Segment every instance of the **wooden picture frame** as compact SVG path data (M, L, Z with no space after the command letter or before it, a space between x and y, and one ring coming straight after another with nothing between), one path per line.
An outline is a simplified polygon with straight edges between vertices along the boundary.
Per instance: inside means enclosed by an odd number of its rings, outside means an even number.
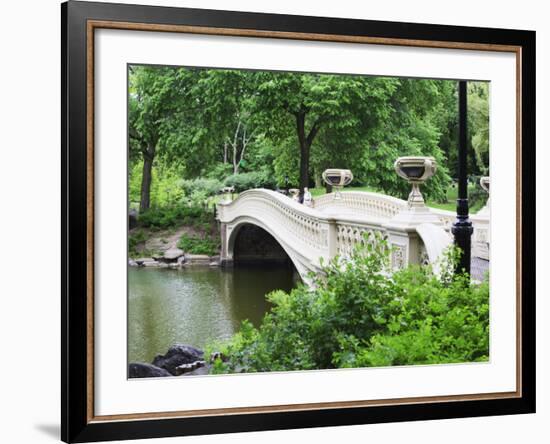
M535 412L535 59L535 32L525 31L298 16L69 1L62 4L62 203L62 439L66 442L81 442L327 426L527 413ZM517 301L516 333L517 338L516 391L511 392L302 404L217 409L99 416L94 413L94 31L105 28L146 32L151 31L216 35L400 46L424 48L464 49L492 52L507 52L516 54L516 93L517 227L516 243Z

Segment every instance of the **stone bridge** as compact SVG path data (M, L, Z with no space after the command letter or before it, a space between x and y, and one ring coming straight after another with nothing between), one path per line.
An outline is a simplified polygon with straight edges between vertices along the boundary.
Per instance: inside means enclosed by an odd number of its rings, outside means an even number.
M326 262L335 256L347 257L358 243L375 241L377 233L386 239L392 248L391 264L395 268L401 268L410 263L435 263L443 252L452 242L450 228L456 216L453 212L428 208L426 206L411 208L406 201L382 194L366 192L344 192L337 196L333 193L314 198L312 207L305 206L280 193L265 189L252 189L241 193L234 201L226 200L217 205L217 217L221 224L222 247L221 252L222 263L229 265L242 260L284 260L287 256L303 278L311 271L319 271L321 258ZM489 231L489 212L485 209L471 218L475 229L472 242L472 257L488 261Z

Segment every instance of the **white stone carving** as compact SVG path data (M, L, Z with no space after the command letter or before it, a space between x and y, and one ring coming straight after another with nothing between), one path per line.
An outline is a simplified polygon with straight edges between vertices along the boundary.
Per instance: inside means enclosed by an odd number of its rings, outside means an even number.
M285 250L303 277L310 271L319 271L321 257L325 262L336 255L349 256L356 245L375 240L379 236L388 240L390 245L397 244L402 247L392 258L392 264L404 266L408 263L425 263L426 254L432 264L452 240L449 229L456 216L451 212L429 209L425 212L410 211L406 201L379 194L364 192L343 192L341 200L334 200L331 194L314 199L314 208L307 207L280 193L264 189L255 189L242 192L233 202L221 202L217 207L217 218L226 228L222 241L222 251L230 260L233 256L233 244L239 228L245 224L254 224L268 231ZM472 215L474 229L474 246L488 241L489 218ZM473 254L483 254L474 247Z

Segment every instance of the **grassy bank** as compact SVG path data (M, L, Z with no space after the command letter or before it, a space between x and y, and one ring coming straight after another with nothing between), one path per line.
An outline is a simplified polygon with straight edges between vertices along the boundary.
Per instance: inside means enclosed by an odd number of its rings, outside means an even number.
M180 248L186 253L193 254L206 254L211 256L219 253L220 243L220 236L213 207L190 206L182 205L159 208L153 208L140 215L137 220L137 226L129 231L128 244L128 249L130 258L145 257L153 257L162 256L167 249Z

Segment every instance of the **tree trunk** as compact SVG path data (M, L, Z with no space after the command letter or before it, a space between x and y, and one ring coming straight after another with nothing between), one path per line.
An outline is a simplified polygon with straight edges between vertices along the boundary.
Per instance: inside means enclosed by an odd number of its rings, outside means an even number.
M305 135L305 113L300 113L296 115L297 128L300 151L300 168L299 183L300 195L299 193L300 203L303 199L304 191L304 187L308 187L309 179L309 164L310 146L307 139Z
M300 192L300 202L302 202L304 194L304 189L309 186L309 158L310 148L307 144L301 144L300 150L301 154L300 163L300 186L299 184Z
M237 146L236 143L233 147L233 173L234 175L238 174L238 164L239 166L237 159Z
M239 119L238 123L234 136L233 143L229 142L232 146L233 150L233 173L235 176L238 172L238 163L237 159L238 149L238 138L241 125L241 121Z
M143 158L144 158L141 187L140 214L150 208L150 191L152 179L152 167L153 163L154 155L144 154Z
M321 120L316 121L307 135L305 133L305 128L306 112L301 111L295 114L296 118L298 137L300 148L300 181L299 185L300 193L300 202L303 202L304 188L309 186L309 169L310 151L312 143L319 130L321 124Z

